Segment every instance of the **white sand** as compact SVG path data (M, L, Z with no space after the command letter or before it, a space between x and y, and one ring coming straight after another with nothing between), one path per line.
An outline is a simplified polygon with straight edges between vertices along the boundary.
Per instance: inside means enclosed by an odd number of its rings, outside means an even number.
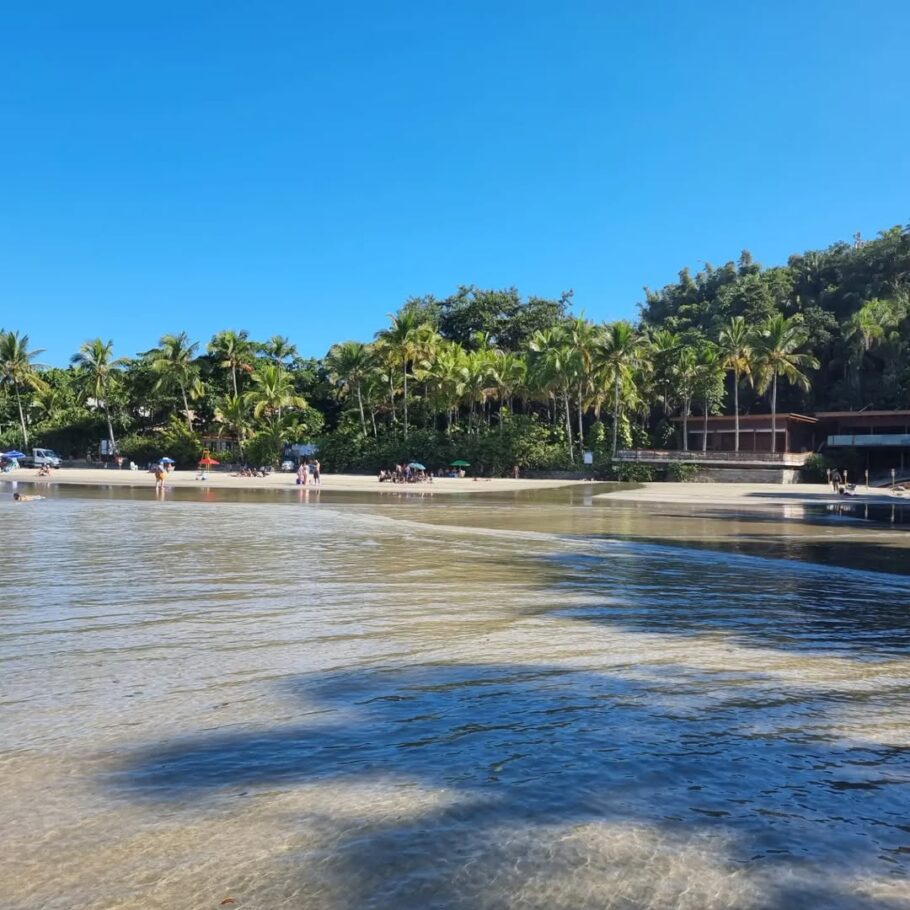
M828 484L814 484L710 483L653 482L643 484L638 489L620 489L600 495L598 499L643 503L674 503L678 504L743 507L764 507L777 505L843 503L852 501L869 502L899 502L902 498L886 489L858 487L856 496L851 497L835 494ZM910 495L904 495L904 501L910 502Z
M309 485L307 490L320 489L328 491L367 492L400 492L413 489L427 494L446 493L482 493L552 488L582 482L578 481L499 478L474 480L470 478L434 478L433 483L407 484L379 483L374 475L323 474L320 488ZM1 476L1 480L57 484L92 485L113 485L147 487L154 491L155 481L153 474L142 471L104 469L59 468L53 471L50 478L37 478L37 470L21 469ZM296 483L296 475L291 473L274 473L262 478L234 477L225 472L210 472L205 481L198 480L196 471L176 471L167 475L167 488L199 488L281 490L300 490Z

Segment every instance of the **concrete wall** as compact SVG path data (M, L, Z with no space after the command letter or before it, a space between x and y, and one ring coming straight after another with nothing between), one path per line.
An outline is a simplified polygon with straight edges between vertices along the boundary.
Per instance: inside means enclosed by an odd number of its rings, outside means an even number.
M799 470L794 468L774 467L754 468L705 466L699 465L693 482L761 483L776 484L790 484L799 482Z

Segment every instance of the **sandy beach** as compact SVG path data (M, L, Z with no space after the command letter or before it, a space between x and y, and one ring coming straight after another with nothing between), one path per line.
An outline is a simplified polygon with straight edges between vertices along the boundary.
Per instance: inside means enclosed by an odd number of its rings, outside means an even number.
M598 499L642 503L671 503L695 506L762 507L777 505L804 505L855 502L910 502L910 496L893 495L889 489L857 487L857 495L849 497L835 494L828 484L780 484L651 482L642 484L636 489L619 489L598 495Z
M433 483L407 484L379 483L374 475L323 474L320 487L308 486L310 490L381 493L386 492L419 491L428 495L460 493L476 494L552 488L584 482L559 479L546 480L502 478L434 478ZM36 470L23 469L1 476L1 480L54 485L60 484L75 485L147 487L154 492L155 477L149 472L110 469L59 468L48 478L38 478ZM262 477L236 477L224 472L211 472L204 481L197 479L197 472L176 470L167 477L167 488L206 488L252 490L297 490L296 475L291 473L275 473Z

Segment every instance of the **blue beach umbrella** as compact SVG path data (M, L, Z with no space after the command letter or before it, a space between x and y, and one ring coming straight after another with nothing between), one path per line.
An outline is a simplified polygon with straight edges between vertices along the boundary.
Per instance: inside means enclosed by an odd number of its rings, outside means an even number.
M13 450L6 453L1 456L10 459L19 459L27 457L25 454L17 450Z
M174 464L175 463L174 459L165 456L165 457L160 458L160 463Z
M427 470L423 464L416 462L412 462L408 464L409 468L417 470Z

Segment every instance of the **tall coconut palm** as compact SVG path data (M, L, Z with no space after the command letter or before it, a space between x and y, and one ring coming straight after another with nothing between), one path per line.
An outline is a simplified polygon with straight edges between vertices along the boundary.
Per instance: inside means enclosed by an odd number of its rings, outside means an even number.
M753 334L742 315L731 318L728 324L722 328L719 334L719 347L724 369L733 372L734 412L735 422L734 451L739 452L740 446L739 394L740 381L743 376L751 376L753 360L752 340Z
M503 414L505 409L512 413L513 399L516 394L525 384L527 373L527 365L525 359L519 355L512 352L499 351L492 357L490 365L490 373L492 382L500 401L500 413L499 428L501 433L503 428Z
M184 408L184 413L188 428L193 430L192 417L188 399L188 392L193 386L197 371L194 360L198 347L198 343L190 341L185 331L178 334L165 334L159 340L159 347L148 352L150 368L158 377L156 384L156 389L171 389L175 387L180 391Z
M113 380L116 374L125 363L124 359L113 359L113 341L103 342L99 337L84 343L78 352L72 356L71 361L82 373L83 395L91 398L102 407L106 418L111 455L117 454L117 450L110 410L110 393Z
M582 317L577 317L570 320L567 326L567 335L573 350L573 358L576 368L576 386L575 390L577 410L577 427L579 446L584 446L583 416L594 388L595 380L595 364L602 331L592 323Z
M34 358L40 355L42 350L29 350L29 336L11 332L0 332L0 385L5 385L12 389L17 403L24 447L29 445L28 428L22 401L22 392L27 389L38 389L43 386L33 363Z
M682 428L682 451L688 451L688 419L691 413L691 403L697 392L699 375L696 347L690 344L684 344L677 350L672 369L672 381L676 396L681 406Z
M377 333L377 337L383 341L397 363L403 378L403 417L404 435L407 439L409 422L408 409L408 376L410 365L415 356L420 337L420 332L425 323L413 310L404 310L395 315L388 314L391 323L389 327Z
M274 335L264 344L262 348L265 354L282 369L286 366L287 362L298 356L298 349L287 337L279 335Z
M681 346L681 340L678 335L668 330L661 329L650 333L647 351L652 367L653 379L657 397L661 403L665 417L670 414L674 399L672 388L672 379L674 360Z
M769 318L760 328L754 337L755 363L759 378L759 390L762 394L771 386L772 445L770 450L776 453L776 419L778 378L782 377L791 384L809 390L809 379L802 370L818 368L819 364L816 358L799 350L807 341L807 334L795 317L789 319L779 314Z
M218 365L230 372L233 394L236 398L239 394L238 374L242 372L249 374L253 371L254 349L246 331L225 330L214 336L208 346L208 350L216 359Z
M32 409L37 412L41 420L53 421L63 412L67 404L66 394L60 389L45 385L43 388L36 390L31 403Z
M326 356L325 363L333 382L339 385L347 396L356 396L364 438L368 435L363 398L363 390L367 377L374 365L371 349L368 345L354 340L333 345Z
M252 407L254 418L264 419L271 425L281 420L283 410L287 408L306 408L306 400L295 391L291 377L281 370L277 364L270 362L261 362L252 376L253 387L244 397L247 404Z
M851 364L854 368L853 381L857 394L860 390L861 374L866 355L876 348L899 338L895 331L906 315L906 307L900 299L885 299L873 298L862 305L860 309L853 313L844 328L844 338L852 343L851 348L845 363L845 376Z
M482 423L485 405L493 390L493 384L491 372L492 362L492 355L488 350L466 351L463 363L463 395L469 406L469 428L479 429L475 421L476 405L480 404L481 412L480 423Z
M538 330L530 339L528 348L529 362L529 377L533 386L554 402L554 416L556 411L555 402L560 399L564 408L565 427L567 450L570 461L574 462L574 447L572 438L569 395L577 374L575 357L565 331L561 326L548 329Z
M442 342L435 350L432 358L421 362L418 369L420 377L426 382L435 405L443 410L446 416L447 432L451 433L456 418L459 403L465 395L469 377L466 351L459 345L452 342Z
M723 378L725 370L724 359L717 346L709 341L705 341L696 349L696 368L695 385L696 393L702 402L703 418L702 451L707 452L708 424L711 409L722 398L723 390Z
M607 326L598 353L599 372L607 385L613 387L613 411L612 457L615 458L618 444L618 428L621 411L621 393L623 386L631 381L645 347L645 339L635 331L630 323L620 320Z
M249 424L249 411L246 404L242 398L238 396L226 395L217 402L215 410L215 421L222 425L231 429L236 436L240 461L244 461L243 448L243 442L248 432Z

